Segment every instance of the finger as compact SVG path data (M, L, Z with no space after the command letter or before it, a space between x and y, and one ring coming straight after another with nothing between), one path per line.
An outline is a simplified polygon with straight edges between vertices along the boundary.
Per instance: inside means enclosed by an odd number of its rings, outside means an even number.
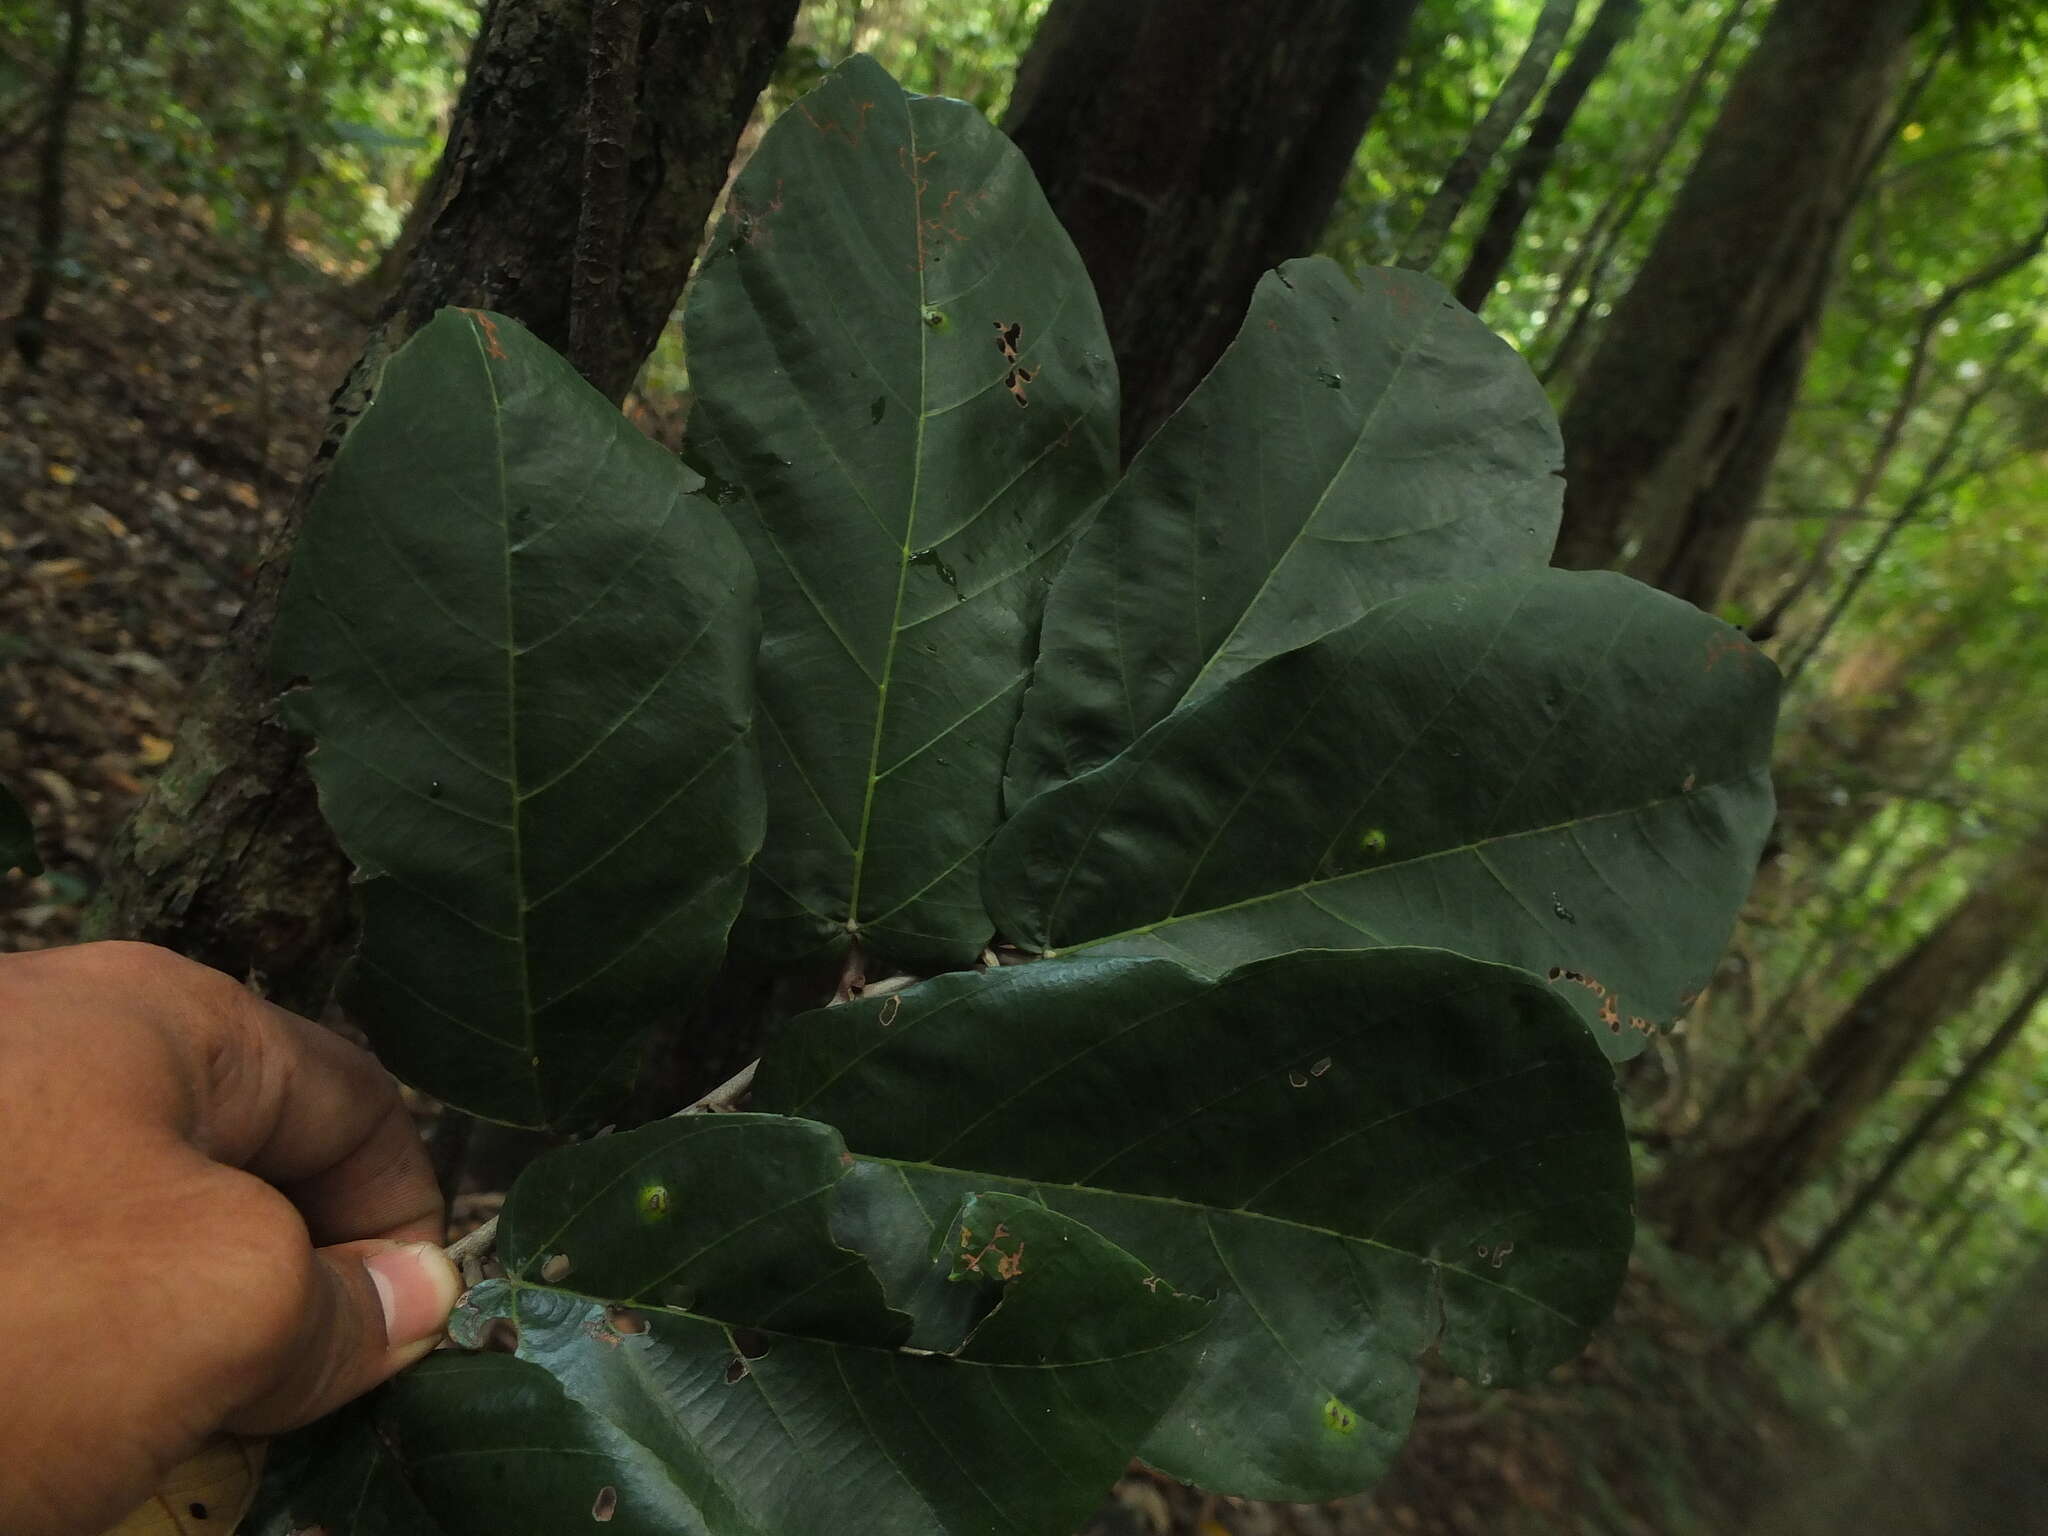
M176 982L163 991L163 1013L196 1061L198 1090L192 1138L209 1155L255 1174L285 1191L303 1212L316 1244L374 1238L437 1242L444 1234L444 1208L434 1173L392 1079L371 1055L316 1024L269 1004L215 970L170 957Z
M316 1251L294 1340L267 1355L274 1370L244 1405L228 1418L225 1427L240 1434L274 1434L306 1424L346 1404L431 1352L461 1291L460 1276L444 1252L432 1243L401 1244L373 1241L345 1243Z

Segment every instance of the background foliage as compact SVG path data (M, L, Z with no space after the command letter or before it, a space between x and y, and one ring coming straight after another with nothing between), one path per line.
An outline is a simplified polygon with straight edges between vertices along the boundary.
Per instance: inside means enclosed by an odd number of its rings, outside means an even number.
M1433 1507L1454 1524L1480 1445L1499 1489L1551 1488L1558 1524L1531 1502L1515 1519L1600 1530L1726 1528L1713 1459L1755 1452L1730 1425L1770 1416L1861 1431L1978 1328L2048 1236L2042 1032L2026 1028L1989 1064L1773 1320L1732 1355L1721 1346L1837 1221L2048 962L2048 936L2028 915L2042 896L2044 662L2048 473L2048 264L2031 256L1976 282L2034 236L2048 190L2043 48L2017 5L1983 9L1966 40L1943 9L1921 29L1900 110L1853 214L1806 376L1760 512L1717 605L1725 618L1757 626L1792 677L1781 734L1782 813L1741 929L1685 1030L1661 1038L1624 1077L1642 1176L1684 1179L1708 1151L1744 1143L1809 1069L1816 1044L1948 921L1987 922L1971 893L2006 887L2020 907L1972 986L1953 985L1915 1026L1909 1058L1758 1233L1705 1254L1669 1255L1649 1223L1623 1319L1566 1413L1534 1394L1482 1406L1425 1392L1424 1433L1381 1508ZM216 646L279 498L310 447L309 424L439 147L476 17L461 0L332 5L315 0L108 1L92 8L62 271L70 329L98 349L37 379L5 377L0 530L0 772L36 810L49 872L8 885L8 941L34 945L70 937L106 830L168 762L184 681ZM1644 257L1719 106L1771 13L1769 0L1650 0L1574 119L1484 317L1531 361L1560 405ZM1358 148L1320 250L1344 264L1391 262L1528 39L1539 0L1423 0L1380 113ZM1040 0L811 2L758 114L756 133L850 47L868 49L912 87L947 92L999 115L1045 6ZM26 210L61 8L0 3L0 198ZM672 329L629 404L636 421L673 441L691 405L688 365ZM1432 270L1454 279L1506 168L1495 159ZM1619 1382L1652 1382L1679 1426L1663 1441ZM27 271L27 218L1 220L0 274ZM1673 1336L1699 1345L1679 1380L1667 1380ZM1208 1512L1249 1531L1254 1514Z

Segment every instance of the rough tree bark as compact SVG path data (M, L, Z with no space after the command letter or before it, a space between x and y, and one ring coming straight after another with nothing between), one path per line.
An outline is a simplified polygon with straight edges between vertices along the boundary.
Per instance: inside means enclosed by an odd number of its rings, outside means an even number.
M259 984L282 1004L315 1013L323 1003L352 927L346 863L320 818L298 740L279 726L265 656L295 532L347 427L367 403L383 360L444 305L486 306L515 316L553 346L569 348L583 135L563 129L579 120L588 74L588 0L492 0L440 165L424 193L432 212L360 358L335 394L322 445L257 576L225 652L198 683L168 766L110 851L106 881L87 920L94 935L151 939ZM647 0L639 27L635 110L626 177L627 242L601 349L575 361L614 400L623 396L672 311L747 115L788 39L798 0L712 9L688 0Z
M1925 0L1810 0L1774 8L1638 272L1579 377L1564 418L1568 496L1556 563L1580 569L1614 564L1634 539L1643 545L1634 568L1656 578L1685 547L1713 541L1700 525L1746 521L1780 430L1763 417L1788 403L1804 370L1816 315L1858 188L1905 77ZM1683 562L1687 597L1711 603L1706 584L1720 563L1704 552Z
M1126 458L1180 403L1233 337L1259 275L1281 261L1309 252L1322 229L1396 62L1419 0L1306 0L1275 10L1231 0L1054 0L1023 62L1004 128L1023 150L1094 277L1123 384L1123 441Z
M2014 948L2041 920L2039 894L2048 884L2048 827L2043 827L1996 864L1927 934L1862 988L1737 1139L1709 1147L1675 1165L1647 1190L1644 1205L1676 1250L1704 1257L1755 1239L1798 1190L1823 1168L1857 1124L1946 1022L2000 972Z
M1616 50L1629 36L1641 14L1642 0L1603 0L1566 64L1553 83L1508 168L1505 180L1490 208L1454 291L1459 301L1478 314L1510 263L1521 229L1576 114Z

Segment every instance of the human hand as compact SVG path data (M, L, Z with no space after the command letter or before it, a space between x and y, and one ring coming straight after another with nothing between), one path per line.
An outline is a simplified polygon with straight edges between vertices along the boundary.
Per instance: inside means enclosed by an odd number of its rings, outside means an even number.
M0 1531L10 1536L93 1536L148 1498L165 1474L221 1430L260 1436L296 1427L335 1409L431 1351L461 1286L442 1250L444 1203L394 1082L370 1056L316 1025L264 1002L221 973L144 944L102 943L0 958Z

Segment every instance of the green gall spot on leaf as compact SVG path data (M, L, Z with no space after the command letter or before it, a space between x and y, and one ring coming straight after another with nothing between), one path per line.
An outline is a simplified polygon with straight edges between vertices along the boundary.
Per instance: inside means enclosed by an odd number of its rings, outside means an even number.
M1365 853L1376 856L1384 854L1388 846L1388 840L1384 829L1376 827L1367 830L1360 839L1360 847Z
M1332 1396L1326 1400L1322 1411L1324 1424L1332 1432L1347 1436L1357 1432L1357 1415L1337 1397Z
M667 1219L672 1209L672 1195L665 1185L649 1184L639 1191L635 1204L643 1224L655 1224Z

